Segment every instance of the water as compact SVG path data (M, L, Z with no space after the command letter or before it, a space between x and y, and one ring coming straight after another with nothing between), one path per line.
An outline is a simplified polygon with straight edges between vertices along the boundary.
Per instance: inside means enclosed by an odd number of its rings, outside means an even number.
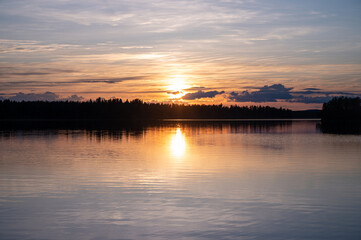
M320 133L315 121L271 122L172 122L152 125L111 129L93 129L1 130L0 138L0 239L312 239L361 239L361 135L333 135Z

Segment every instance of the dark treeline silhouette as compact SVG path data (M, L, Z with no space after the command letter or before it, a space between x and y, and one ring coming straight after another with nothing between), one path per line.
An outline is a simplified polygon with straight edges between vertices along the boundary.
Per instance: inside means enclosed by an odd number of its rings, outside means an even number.
M323 132L332 133L361 133L361 102L360 98L339 97L335 97L327 103L324 102L321 115L321 127Z
M0 119L66 119L73 120L78 119L95 119L104 120L115 119L119 120L160 119L253 119L251 118L260 119L292 118L292 111L287 109L264 106L252 106L248 107L232 106L228 107L221 105L190 105L174 104L152 103L147 103L137 99L130 101L123 101L120 99L111 99L107 100L99 98L94 101L78 102L61 101L55 102L37 101L33 102L17 102L6 100L0 102Z

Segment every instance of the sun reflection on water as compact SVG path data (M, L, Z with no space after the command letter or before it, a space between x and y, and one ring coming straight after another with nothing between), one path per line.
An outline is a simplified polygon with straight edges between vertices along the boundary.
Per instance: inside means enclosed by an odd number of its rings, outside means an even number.
M176 131L175 136L174 134L171 138L170 145L171 154L176 157L180 157L184 156L186 148L186 141L184 136L182 133L180 128L177 128Z

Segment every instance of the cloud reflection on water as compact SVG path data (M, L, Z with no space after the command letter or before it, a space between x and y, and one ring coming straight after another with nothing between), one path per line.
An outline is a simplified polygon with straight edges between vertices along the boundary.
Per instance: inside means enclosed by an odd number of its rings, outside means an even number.
M316 121L270 122L177 122L145 126L119 127L113 130L103 125L91 125L77 130L76 126L69 130L0 130L0 239L145 239L238 239L243 236L248 239L303 239L358 239L361 234L359 225L361 194L359 189L361 140L359 135L348 136L316 133Z

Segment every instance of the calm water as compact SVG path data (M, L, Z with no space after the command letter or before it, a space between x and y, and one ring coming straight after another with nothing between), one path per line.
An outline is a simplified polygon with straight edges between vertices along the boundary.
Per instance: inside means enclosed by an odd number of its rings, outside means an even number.
M0 239L311 239L361 239L361 135L332 135L319 133L315 121L297 121L293 122L264 122L198 123L174 122L144 127L94 130L1 130L0 135Z

